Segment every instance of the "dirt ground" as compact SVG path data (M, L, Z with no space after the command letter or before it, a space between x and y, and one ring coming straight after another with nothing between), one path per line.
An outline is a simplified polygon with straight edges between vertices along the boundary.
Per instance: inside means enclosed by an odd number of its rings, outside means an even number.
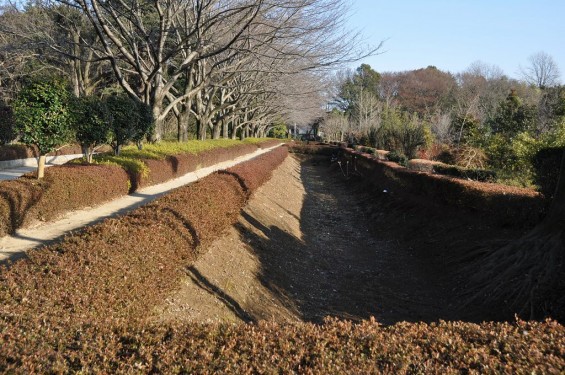
M385 325L401 321L471 320L498 319L496 310L465 305L465 279L456 260L467 250L491 240L503 241L519 235L518 230L493 228L486 218L474 218L462 213L395 199L393 192L370 192L355 179L347 180L324 158L298 158L292 155L275 171L271 180L257 191L241 214L238 224L215 242L188 271L180 289L157 310L159 320L251 322L264 319L321 322L326 315L355 320L374 317Z

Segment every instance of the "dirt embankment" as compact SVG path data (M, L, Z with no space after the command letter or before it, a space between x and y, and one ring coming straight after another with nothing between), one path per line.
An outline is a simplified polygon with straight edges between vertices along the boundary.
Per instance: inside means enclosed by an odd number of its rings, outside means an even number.
M275 172L271 180L258 191L240 216L238 224L226 235L218 239L202 258L188 270L181 289L161 307L163 320L214 321L299 320L321 322L325 315L357 320L373 317L388 325L398 321L436 321L440 319L459 319L476 321L500 318L499 311L464 305L464 281L452 260L459 254L485 240L510 238L519 234L513 230L494 230L486 219L468 217L460 212L397 201L388 193L370 194L354 180L345 181L326 159L306 159L302 161L290 156Z

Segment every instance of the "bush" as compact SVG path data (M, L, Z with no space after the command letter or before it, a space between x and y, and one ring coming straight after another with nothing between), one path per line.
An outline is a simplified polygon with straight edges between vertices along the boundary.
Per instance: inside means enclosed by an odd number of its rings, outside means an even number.
M124 94L117 94L111 96L106 99L106 105L110 115L111 145L114 150L115 155L120 155L122 147L131 141L135 141L140 149L142 140L151 133L154 125L154 120L150 109L144 104L137 100L131 98Z
M5 104L0 101L0 145L8 143L12 141L16 138L14 118L13 112L12 108Z
M85 347L66 346L58 348L59 354L70 361L50 356L53 341L65 341L68 333L77 330L85 332L103 332L110 326L130 326L144 321L154 310L177 286L187 267L196 259L199 249L208 245L219 235L236 221L247 196L269 177L273 168L282 162L287 155L287 150L281 147L272 152L253 159L225 172L211 175L191 185L182 187L123 217L110 219L88 228L81 233L69 235L60 243L28 252L28 258L17 261L8 268L3 267L0 276L0 303L2 307L0 323L0 345L0 371L4 372L13 365L20 368L41 364L55 367L69 365L75 368L77 364L71 357L84 364L93 353ZM112 338L108 337L102 341L111 342Z
M521 227L528 227L538 223L544 210L544 203L540 195L534 190L481 182L464 179L455 179L437 174L430 174L418 173L391 163L383 163L373 158L360 158L348 150L344 150L343 156L356 164L355 167L365 179L377 189L391 191L408 200L424 197L426 201L452 206L475 212L485 212L503 225L509 225ZM488 179L492 172L485 171L485 177L479 177L484 171L479 171L475 177L472 172L464 176ZM463 173L457 170L452 173Z
M32 145L38 148L40 157L38 162L37 179L43 178L45 161L45 155L72 139L71 124L70 95L65 83L60 80L48 80L35 82L25 87L19 94L14 103L15 131L20 137L20 142L27 145Z
M496 173L493 171L478 169L465 168L457 166L440 164L434 164L433 167L433 172L439 174L455 177L473 180L473 181L490 182L496 182Z
M200 151L198 155L187 153L165 157L167 152L179 151L179 148L165 146L160 159L144 159L132 157L137 152L144 154L134 148L130 157L105 155L96 156L93 165L81 165L82 160L76 160L67 165L47 168L45 180L40 183L28 177L24 177L16 180L0 182L0 236L13 233L17 229L38 221L52 220L67 211L95 205L134 191L140 187L165 181L185 174L200 168L209 166L247 154L257 149L255 144L244 144L238 141L227 141L223 144L231 147L210 148L223 143L218 141L206 141L198 146ZM152 146L154 152L159 146Z
M561 147L553 147L551 148L546 148L542 149L536 153L533 159L533 164L535 172L535 182L537 185L540 192L548 199L552 199L557 186L562 158L564 157L565 148Z
M408 160L406 156L395 151L390 151L386 156L387 160L398 163L398 164L403 166L407 166Z
M36 146L41 155L46 155L71 139L71 126L70 95L66 85L61 79L35 82L23 88L14 103L15 131L20 137L21 143Z
M31 224L37 221L47 221L55 219L67 211L78 209L88 206L96 205L127 194L129 190L129 177L121 168L114 166L88 165L66 165L46 169L44 179L38 181L28 176L16 180L0 182L0 236L11 234L17 229Z

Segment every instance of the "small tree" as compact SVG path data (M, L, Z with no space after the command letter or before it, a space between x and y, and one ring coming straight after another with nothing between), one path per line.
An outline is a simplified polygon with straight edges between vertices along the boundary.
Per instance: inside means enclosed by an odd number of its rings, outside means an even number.
M20 136L20 141L25 144L37 146L39 155L37 174L38 179L43 178L45 165L46 154L53 151L68 141L72 134L70 126L71 115L69 105L70 94L65 83L57 78L43 81L38 81L24 87L14 102L15 130Z
M108 97L106 104L110 115L111 145L116 156L120 154L122 146L132 141L136 142L139 148L141 148L143 139L148 135L152 133L154 124L153 117L150 108L137 100L131 98L124 94L119 94Z
M74 125L75 135L77 140L81 146L84 156L88 163L92 163L92 157L95 150L98 146L109 143L111 139L110 126L111 117L105 102L95 97L90 96L76 99L74 107Z

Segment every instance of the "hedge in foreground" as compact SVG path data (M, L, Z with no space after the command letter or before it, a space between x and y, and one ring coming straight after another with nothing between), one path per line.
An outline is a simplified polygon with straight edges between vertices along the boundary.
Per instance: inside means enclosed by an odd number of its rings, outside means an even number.
M74 330L102 330L105 326L139 323L152 314L154 307L160 305L177 286L186 269L197 257L199 249L206 246L237 220L240 211L248 195L256 186L256 181L266 180L274 167L282 162L287 154L286 148L280 148L244 163L255 167L246 167L240 175L236 169L211 175L191 185L180 188L161 198L120 218L110 219L88 228L81 233L68 236L60 243L28 252L28 258L17 261L9 267L2 266L0 274L0 363L17 367L24 366L25 353L35 352L34 357L45 359L51 354L36 346L43 342L54 343L65 339L65 333Z
M542 322L488 323L476 324L457 322L442 322L430 325L423 323L401 323L385 328L373 321L366 321L356 324L346 321L330 319L321 325L305 323L283 324L268 322L235 325L219 324L192 324L133 327L124 325L97 328L88 326L65 331L47 339L21 334L9 338L22 342L20 347L9 346L0 355L0 370L5 372L36 373L59 373L74 372L97 373L264 373L359 374L363 373L406 374L498 373L513 374L537 373L558 374L565 370L565 328L554 321ZM8 337L4 330L0 343Z

